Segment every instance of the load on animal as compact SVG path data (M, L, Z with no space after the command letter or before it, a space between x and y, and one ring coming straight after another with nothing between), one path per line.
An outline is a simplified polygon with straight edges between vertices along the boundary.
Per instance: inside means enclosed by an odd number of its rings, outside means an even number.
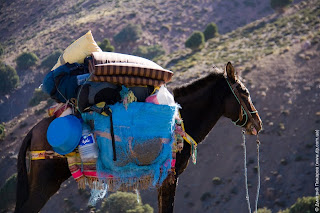
M164 85L171 79L173 73L146 59L134 56L109 52L102 52L97 46L94 52L82 59L83 63L66 63L59 66L47 74L43 83L43 89L54 99L61 103L54 106L50 109L50 115L56 117L49 126L47 133L48 142L56 153L67 156L70 172L81 188L88 186L95 190L102 190L115 191L121 189L137 189L160 185L170 172L174 174L175 152L182 149L184 131L180 128L181 122L177 112L178 106L174 101L173 97ZM64 56L63 54L58 61L60 62Z
M18 178L16 212L38 212L52 195L60 188L60 184L72 175L80 188L89 187L92 191L89 203L93 205L109 191L145 189L151 187L158 187L159 212L172 212L178 176L185 170L190 157L195 164L197 144L203 140L221 116L227 117L246 130L248 134L257 134L261 128L261 120L251 101L248 91L235 74L234 68L229 61L225 73L218 70L203 78L173 90L174 97L164 85L171 80L173 73L146 59L121 53L102 52L95 42L90 31L69 46L60 57L56 65L46 76L43 82L43 90L59 103L48 109L49 117L42 120L28 133L21 146L18 158ZM25 157L28 149L30 150L31 160L30 173L26 170Z

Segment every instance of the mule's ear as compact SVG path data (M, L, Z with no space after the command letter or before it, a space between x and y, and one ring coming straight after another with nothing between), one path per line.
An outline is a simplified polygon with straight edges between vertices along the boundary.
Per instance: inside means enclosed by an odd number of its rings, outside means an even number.
M235 82L236 81L236 77L235 70L232 64L230 63L232 62L228 62L226 66L226 70L227 76L230 80Z

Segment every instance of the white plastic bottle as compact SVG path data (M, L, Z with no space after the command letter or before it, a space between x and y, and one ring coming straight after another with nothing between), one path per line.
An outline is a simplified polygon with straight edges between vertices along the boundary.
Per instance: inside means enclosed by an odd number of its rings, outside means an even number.
M82 162L86 162L90 160L97 159L98 157L98 148L93 135L89 130L89 126L85 124L83 124L83 126L82 137L81 137L78 149L79 149L80 157L82 161Z

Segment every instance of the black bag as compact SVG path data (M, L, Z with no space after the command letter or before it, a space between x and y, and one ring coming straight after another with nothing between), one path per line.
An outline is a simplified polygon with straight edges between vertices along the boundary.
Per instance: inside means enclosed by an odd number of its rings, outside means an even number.
M120 92L122 89L121 85L118 85L107 82L93 82L87 81L83 86L79 87L78 102L78 109L82 112L87 108L100 102L104 102L108 105L112 105L118 102L121 102ZM136 97L138 102L144 102L147 97L153 92L154 88L153 86L146 86L142 87L136 86L138 87L128 87L133 92Z

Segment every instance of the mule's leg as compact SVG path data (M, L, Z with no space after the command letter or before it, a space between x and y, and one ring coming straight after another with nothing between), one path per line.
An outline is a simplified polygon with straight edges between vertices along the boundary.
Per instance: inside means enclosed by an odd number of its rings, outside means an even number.
M29 196L25 203L22 206L20 210L15 212L27 213L39 212L52 195L53 195L59 190L60 186L64 181L70 177L70 171L69 171L66 159L49 159L43 160L32 161L30 174L28 175L29 183Z
M18 158L18 174L17 197L17 202L15 212L19 213L22 212L38 212L55 192L60 188L61 183L71 176L66 159L51 159L31 161L30 169L30 173L27 174L25 159L27 148L30 147L30 150L52 150L52 147L48 143L46 137L47 129L53 118L45 118L36 125L28 134L21 146Z
M184 171L188 164L190 156L190 152L191 148L190 145L185 142L184 145L184 149L180 152L177 153L176 158L176 174L174 177L174 181L171 181L173 177L169 177L165 180L160 188L158 188L158 205L159 213L172 213L174 208L174 201L177 184L178 180L178 176Z
M178 178L176 176L173 183L169 181L166 179L161 186L161 187L158 188L158 207L159 213L173 213L174 203L175 194L177 183Z
M27 172L26 161L25 163L26 154L27 150L30 145L32 136L32 129L27 135L23 141L22 145L20 148L18 156L17 169L17 174L18 172L17 178L16 197L16 208L15 206L16 211L20 209L21 209L21 207L27 199L29 194L29 190Z

